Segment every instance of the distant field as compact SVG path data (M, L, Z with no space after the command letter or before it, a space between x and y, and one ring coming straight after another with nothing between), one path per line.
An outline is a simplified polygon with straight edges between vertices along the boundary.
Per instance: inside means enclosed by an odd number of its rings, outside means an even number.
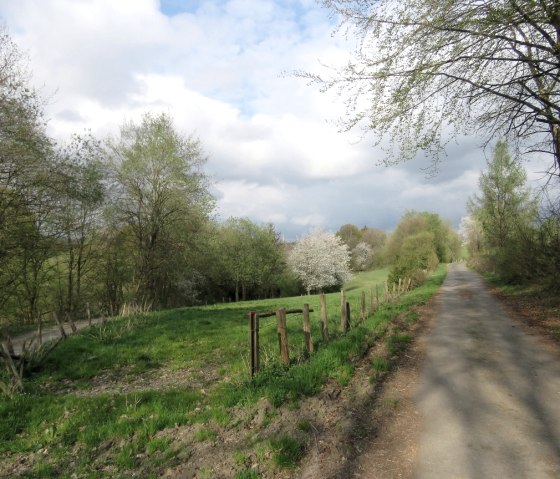
M319 325L319 299L318 295L185 308L114 320L106 326L97 326L62 343L27 382L27 392L12 399L0 398L0 457L0 471L9 470L24 457L33 456L33 463L22 477L62 477L60 472L70 470L80 477L129 477L128 471L136 469L139 453L149 465L145 477L156 475L157 467L170 459L174 453L158 432L168 428L210 421L225 427L232 427L236 420L231 408L255 403L262 397L267 397L276 405L315 393L330 376L344 385L353 372L348 357L362 354L375 338L373 331L395 314L428 297L444 278L445 270L440 268L439 272L422 287L405 296L398 306L384 308L344 336L339 337L340 293L327 294L329 327L332 337L328 345L321 343ZM312 335L318 351L305 361L301 328L301 314L288 316L288 325L292 364L288 370L279 363L275 318L261 319L261 340L263 372L250 383L248 365L248 311L264 312L280 307L300 309L305 302L312 308ZM370 290L383 283L388 273L387 269L358 274L346 287L355 322L358 317L361 292ZM108 460L100 451L110 441L112 456ZM49 450L43 456L37 455L40 450Z

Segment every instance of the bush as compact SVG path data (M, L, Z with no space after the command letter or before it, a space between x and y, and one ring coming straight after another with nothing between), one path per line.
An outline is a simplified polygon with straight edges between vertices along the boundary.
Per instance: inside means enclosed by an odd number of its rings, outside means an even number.
M436 251L433 233L424 231L404 239L396 261L389 274L388 282L393 283L397 283L399 279L411 278L414 284L418 284L423 281L427 272L434 270L439 263Z

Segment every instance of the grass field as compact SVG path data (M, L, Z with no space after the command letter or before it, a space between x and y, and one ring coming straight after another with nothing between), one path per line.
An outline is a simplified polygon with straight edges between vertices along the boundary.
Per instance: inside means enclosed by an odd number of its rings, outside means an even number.
M41 367L26 379L26 392L11 398L0 397L0 457L0 474L5 471L16 477L128 477L142 464L142 477L157 477L163 465L173 463L177 454L161 431L186 425L211 423L226 428L235 428L239 417L234 411L250 406L266 396L275 407L287 402L294 404L302 397L316 393L327 380L337 380L342 387L353 376L352 358L360 356L375 342L379 332L392 317L427 299L439 286L445 275L445 268L441 267L422 286L402 297L397 304L382 307L362 324L356 324L362 290L368 292L387 277L387 269L359 274L346 287L353 312L353 328L344 336L339 335L340 293L326 295L331 340L326 345L319 339L319 296L307 296L179 309L119 319L70 338L59 346ZM288 367L281 365L278 358L275 318L261 319L262 372L251 382L248 369L248 311L265 312L279 307L300 308L307 302L314 311L311 316L316 353L306 358L301 330L301 315L289 315L288 334L292 364ZM215 431L203 428L197 432L197 441L211 441ZM29 463L15 476L16 465L23 457Z

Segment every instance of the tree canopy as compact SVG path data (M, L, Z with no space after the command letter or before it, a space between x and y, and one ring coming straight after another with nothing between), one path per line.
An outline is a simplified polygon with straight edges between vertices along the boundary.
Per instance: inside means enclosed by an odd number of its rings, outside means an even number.
M308 293L328 287L342 284L350 278L350 255L347 245L336 235L320 230L316 230L299 240L288 255L288 264L300 279Z
M328 77L311 74L303 75L318 82L326 89L334 89L346 99L347 115L342 125L349 130L358 125L375 134L380 142L385 136L390 138L386 159L387 163L410 159L421 151L431 158L435 168L443 153L447 140L451 137L475 131L488 140L503 136L521 151L544 152L553 156L552 171L560 172L560 2L556 0L473 0L469 1L393 0L323 0L323 4L341 18L341 26L358 37L359 41L351 61Z

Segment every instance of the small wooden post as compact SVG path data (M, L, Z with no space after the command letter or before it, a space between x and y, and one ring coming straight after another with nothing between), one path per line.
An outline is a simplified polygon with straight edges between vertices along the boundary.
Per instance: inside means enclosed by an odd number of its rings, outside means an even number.
M289 349L287 337L286 324L286 311L283 307L276 311L277 328L278 332L279 345L281 360L284 364L289 365Z
M385 280L384 285L384 294L383 299L384 303L388 303L389 301L389 289L388 282L389 281Z
M326 298L324 293L321 293L320 297L321 317L321 325L322 337L324 341L329 341L328 324L327 313L326 302Z
M362 323L366 318L366 298L365 291L362 291L361 300L360 320Z
M345 291L343 288L341 291L341 302L340 323L340 329L341 333L345 333L346 332L348 328L347 327L348 322L347 317L346 296Z
M56 312L54 310L53 312L53 316L59 327L60 333L61 333L61 337L66 338L67 336L62 323L59 318Z
M376 285L376 301L377 309L379 309L380 304L379 289L379 285Z
M252 311L253 312L249 312L249 321L250 343L250 364L251 378L253 378L256 372L258 372L259 367L258 362L259 362L258 339L258 325L257 327L258 319L256 313Z
M309 304L303 304L303 328L305 344L306 351L309 353L314 353L314 348L311 335L311 328L310 319Z
M86 305L86 310L88 322L88 326L92 327L92 321L90 307L89 302L87 302Z
M260 355L259 322L259 315L255 313L254 322L255 337L254 342L254 356L255 372L259 372L260 368Z
M347 331L350 329L351 323L351 314L350 303L348 302L346 302L346 306L345 308L346 312L345 317L346 315L346 324L345 331Z

